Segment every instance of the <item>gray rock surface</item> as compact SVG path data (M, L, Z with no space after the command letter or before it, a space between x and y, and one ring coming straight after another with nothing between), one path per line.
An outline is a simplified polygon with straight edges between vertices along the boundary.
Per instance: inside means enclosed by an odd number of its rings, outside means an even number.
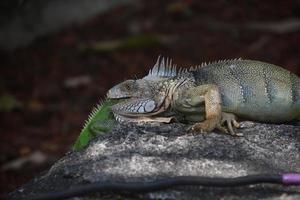
M117 126L111 133L100 136L91 142L87 148L78 152L70 152L55 164L51 168L46 174L33 180L15 191L9 194L9 199L19 199L43 192L60 191L69 188L74 185L98 181L102 182L109 181L149 181L172 176L190 176L232 177L264 173L300 172L300 125L274 125L245 122L239 132L243 133L245 137L234 137L220 133L200 134L186 134L186 125L176 123L170 124L154 124L138 125L130 124ZM71 198L75 200L88 199L114 199L118 198L125 199L296 199L300 199L300 187L295 186L289 187L267 184L229 188L220 188L192 186L183 186L156 192L138 194L124 193L117 194L108 192L102 193L96 193L83 197Z

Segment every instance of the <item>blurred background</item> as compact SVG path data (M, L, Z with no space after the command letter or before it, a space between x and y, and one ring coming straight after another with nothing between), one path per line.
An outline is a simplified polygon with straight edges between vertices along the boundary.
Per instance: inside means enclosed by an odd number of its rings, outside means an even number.
M202 62L239 57L260 60L282 66L300 75L300 0L265 1L253 0L238 1L228 0L203 1L197 0L174 1L114 0L9 0L0 2L0 156L0 187L1 195L15 189L46 170L57 160L70 150L90 111L104 96L107 90L115 84L128 78L143 77L154 64L159 55L170 57L179 66L197 65Z

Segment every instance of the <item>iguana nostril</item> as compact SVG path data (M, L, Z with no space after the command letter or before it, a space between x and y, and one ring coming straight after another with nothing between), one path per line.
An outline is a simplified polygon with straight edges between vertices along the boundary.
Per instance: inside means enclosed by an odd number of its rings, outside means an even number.
M119 91L115 88L117 87L114 87L110 89L107 93L107 97L110 98L118 98L119 95L120 97L119 93L121 92L117 92Z

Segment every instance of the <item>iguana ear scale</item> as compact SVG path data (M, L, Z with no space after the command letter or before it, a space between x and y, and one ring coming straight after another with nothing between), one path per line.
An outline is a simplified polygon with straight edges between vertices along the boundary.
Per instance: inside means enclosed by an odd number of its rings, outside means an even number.
M151 113L156 109L157 109L158 104L155 100L148 98L134 98L132 99L126 100L112 106L112 111L118 114L129 115L146 114Z

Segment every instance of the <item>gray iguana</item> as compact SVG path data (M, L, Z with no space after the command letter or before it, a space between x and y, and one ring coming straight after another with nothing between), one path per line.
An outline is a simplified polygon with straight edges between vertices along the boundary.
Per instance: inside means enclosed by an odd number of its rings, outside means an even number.
M224 132L236 135L234 128L238 128L240 126L235 117L250 120L271 123L280 123L300 120L300 78L296 75L282 68L275 65L258 61L238 59L218 61L186 69L182 68L178 69L172 62L172 60L159 57L155 65L144 78L136 80L127 80L115 86L108 91L107 96L110 99L124 99L119 103L115 104L111 108L116 120L123 122L146 122L150 121L163 122L169 122L173 119L193 124L190 130L205 132L209 132L216 128Z

